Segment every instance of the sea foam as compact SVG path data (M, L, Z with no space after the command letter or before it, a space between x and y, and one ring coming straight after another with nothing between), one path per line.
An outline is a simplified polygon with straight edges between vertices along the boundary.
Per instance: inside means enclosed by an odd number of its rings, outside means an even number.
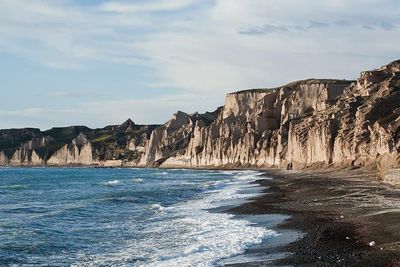
M121 181L119 180L110 180L112 181L108 181L104 184L107 186L108 186L112 187L117 186L121 184Z
M143 181L143 179L139 178L135 178L131 180L135 183L142 183Z
M237 199L245 199L256 196L252 194L238 194L238 190L249 184L245 181L253 180L260 174L256 172L233 172L233 180L224 180L225 184L223 188L205 191L196 198L173 205L167 209L158 203L148 205L149 209L155 211L153 218L144 225L141 234L148 237L140 240L132 240L117 251L106 255L91 255L89 265L93 266L102 265L122 265L134 262L134 266L214 266L219 260L243 253L249 245L261 243L264 238L278 235L275 231L253 224L244 219L237 219L233 214L209 212L213 208L219 207L226 201Z

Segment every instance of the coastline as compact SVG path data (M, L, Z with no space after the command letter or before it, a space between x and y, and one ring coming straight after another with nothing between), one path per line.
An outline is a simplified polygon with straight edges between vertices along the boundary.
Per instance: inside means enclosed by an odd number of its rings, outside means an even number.
M294 242L275 248L264 247L264 255L278 253L287 253L287 257L275 261L272 266L400 266L400 210L397 204L400 199L400 189L379 182L375 172L370 170L327 169L315 171L308 170L304 171L266 170L265 175L274 179L260 179L255 182L266 188L263 195L229 211L238 215L253 215L272 214L289 215L290 217L276 227L277 232L296 231L304 233L303 237ZM231 264L228 266L261 266L270 264L270 262L255 261L244 264ZM249 248L246 253L251 254L258 248Z
M234 264L227 264L227 266L271 266L271 260L277 255L283 255L272 266L400 266L400 209L398 205L400 198L400 189L381 182L377 177L376 171L364 169L328 169L293 171L288 171L280 169L240 168L207 168L211 170L253 170L263 172L266 178L261 178L253 182L264 188L261 195L249 200L242 204L233 206L225 211L239 216L254 215L273 215L290 216L277 225L272 225L272 230L277 230L280 234L292 236L288 240L297 234L302 236L296 241L292 241L272 246L267 244L270 240L266 240L262 246L254 246L247 249L246 254L263 254L262 258L253 257L254 261L250 262ZM92 168L94 166L63 166L70 167ZM100 167L98 168L136 168L138 167ZM54 166L40 166L40 168L50 168ZM30 169L34 166L23 166ZM173 168L156 168L160 169L175 169ZM370 247L371 242L376 244Z

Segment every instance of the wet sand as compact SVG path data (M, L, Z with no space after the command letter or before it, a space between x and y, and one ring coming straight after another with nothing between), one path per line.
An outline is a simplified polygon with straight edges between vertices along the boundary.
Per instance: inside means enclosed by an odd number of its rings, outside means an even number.
M384 184L377 180L375 171L364 170L346 170L300 171L268 170L265 175L274 179L261 179L256 182L267 188L264 195L231 210L234 214L243 215L279 214L290 216L275 228L282 234L299 231L304 234L297 241L282 245L255 247L248 250L246 254L264 254L268 259L268 255L287 255L282 259L271 261L256 260L230 266L362 266L400 266L400 189Z

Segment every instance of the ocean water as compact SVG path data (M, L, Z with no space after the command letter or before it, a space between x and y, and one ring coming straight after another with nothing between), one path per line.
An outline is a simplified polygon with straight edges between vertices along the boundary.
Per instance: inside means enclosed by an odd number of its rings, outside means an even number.
M218 266L225 260L243 254L246 248L259 244L264 240L278 235L276 232L244 218L223 212L215 212L220 206L234 205L260 193L259 189L250 183L258 178L261 173L254 171L232 171L133 169L61 168L0 168L0 266L191 266Z

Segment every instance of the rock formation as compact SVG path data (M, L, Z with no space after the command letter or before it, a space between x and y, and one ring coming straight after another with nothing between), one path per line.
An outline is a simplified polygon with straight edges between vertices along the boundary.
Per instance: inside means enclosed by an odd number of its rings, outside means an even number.
M109 126L102 129L92 129L80 127L56 128L43 132L37 129L16 129L0 131L0 165L7 165L80 165L190 167L238 167L242 166L292 168L298 169L316 166L376 166L384 177L391 175L399 165L398 157L400 149L400 61L396 61L375 70L363 72L357 81L312 79L294 82L278 88L245 90L226 95L224 106L211 113L199 114L187 114L179 111L164 125L137 126L130 120L118 126Z
M131 164L136 166L144 153L148 140L152 131L160 125L136 125L129 119L121 125L108 126L101 129L92 129L82 126L78 126L55 128L42 132L38 129L18 129L0 130L0 165L49 165L54 166L77 165L103 165L110 166Z

